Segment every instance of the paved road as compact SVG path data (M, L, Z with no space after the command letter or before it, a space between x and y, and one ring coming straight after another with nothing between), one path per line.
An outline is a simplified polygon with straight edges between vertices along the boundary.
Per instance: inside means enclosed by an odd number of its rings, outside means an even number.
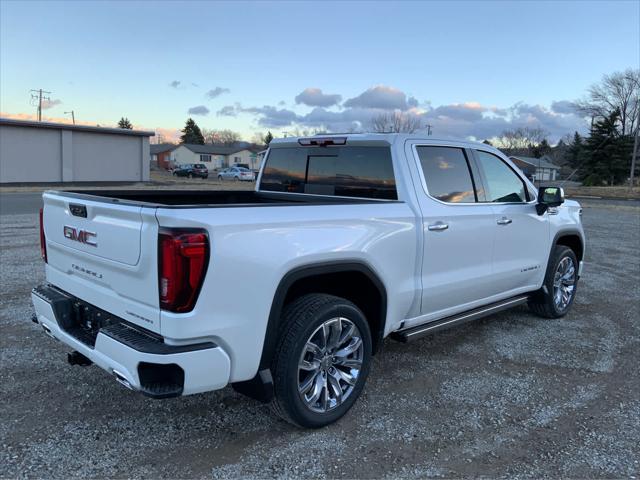
M27 193L0 193L0 216L16 215L20 214L37 213L42 204L41 193L39 192L29 192Z

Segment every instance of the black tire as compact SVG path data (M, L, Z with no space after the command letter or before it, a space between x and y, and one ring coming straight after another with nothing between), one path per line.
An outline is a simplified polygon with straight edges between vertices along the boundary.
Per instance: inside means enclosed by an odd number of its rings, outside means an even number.
M271 370L273 375L275 395L272 405L274 412L289 423L306 428L319 428L337 421L351 408L361 393L369 372L372 347L371 334L367 320L358 307L346 299L326 294L309 294L296 299L284 308L278 345L272 363ZM363 347L361 368L351 391L342 403L323 413L313 411L304 402L298 388L300 380L298 366L304 347L312 334L326 321L338 317L343 317L355 324L360 332Z
M218 175L218 181L223 181L223 177L220 175Z
M239 177L235 176L237 177L234 177L234 181L237 181L235 182L239 181Z
M576 255L569 247L561 245L557 245L553 247L547 267L542 288L533 294L528 303L529 309L541 317L548 318L559 318L565 316L571 308L576 295L578 278L577 275L579 264ZM558 306L554 299L554 284L555 276L560 264L565 258L569 258L573 264L575 272L574 277L573 291L567 304L563 307Z
M172 173L173 176L177 176L177 173L175 172Z

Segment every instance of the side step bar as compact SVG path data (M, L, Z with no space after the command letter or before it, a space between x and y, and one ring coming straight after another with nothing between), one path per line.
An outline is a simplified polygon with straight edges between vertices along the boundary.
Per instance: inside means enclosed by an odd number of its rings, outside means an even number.
M508 309L524 304L528 301L528 295L520 295L471 310L438 320L390 333L392 339L405 343L418 339L435 332L449 328L493 314Z

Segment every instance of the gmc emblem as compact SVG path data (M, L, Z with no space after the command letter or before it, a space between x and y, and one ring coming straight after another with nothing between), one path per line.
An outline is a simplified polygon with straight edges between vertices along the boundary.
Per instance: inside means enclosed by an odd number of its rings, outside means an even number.
M93 232L88 231L65 225L63 229L64 235L65 238L95 247L97 247L97 242L96 240L97 234Z

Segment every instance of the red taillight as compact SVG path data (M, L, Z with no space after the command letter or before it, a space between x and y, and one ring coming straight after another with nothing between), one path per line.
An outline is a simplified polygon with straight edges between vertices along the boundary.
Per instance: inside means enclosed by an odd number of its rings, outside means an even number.
M159 293L160 305L162 309L178 313L188 312L193 309L203 282L209 258L209 245L207 233L203 230L183 229L161 229L159 236L158 266L159 276Z
M41 256L45 263L47 262L46 240L45 237L43 219L43 208L40 208L39 213L39 218L40 240Z

